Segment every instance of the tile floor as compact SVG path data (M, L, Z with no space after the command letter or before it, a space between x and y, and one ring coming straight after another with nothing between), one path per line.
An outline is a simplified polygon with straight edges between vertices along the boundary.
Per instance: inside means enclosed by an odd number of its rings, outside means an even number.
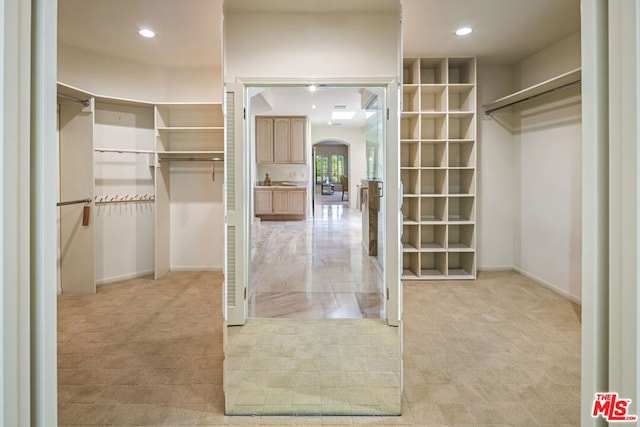
M225 391L225 413L237 415L399 415L401 411L401 361L399 328L387 326L383 319L315 319L265 318L248 320L246 325L227 328Z
M337 204L340 195L328 196L319 196L314 219L305 221L258 221L254 223L252 245L251 283L249 291L249 316L262 318L283 317L328 318L383 318L383 289L381 273L376 260L365 253L362 244L362 220L360 211L348 208L345 204Z
M580 401L580 312L579 307L517 274L506 273L481 273L476 282L407 282L404 286L404 389L402 397L402 415L398 417L241 417L224 415L221 291L222 275L214 273L172 273L157 281L147 278L100 286L96 295L60 295L58 302L58 343L59 421L60 426L133 425L268 425L285 426L330 425L509 426L578 426Z

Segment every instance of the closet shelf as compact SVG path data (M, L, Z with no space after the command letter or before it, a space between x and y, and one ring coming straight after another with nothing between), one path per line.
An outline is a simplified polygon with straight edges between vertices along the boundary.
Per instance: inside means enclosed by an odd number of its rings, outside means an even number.
M532 86L522 90L498 99L483 106L485 116L489 115L495 111L514 105L539 96L555 91L560 90L581 82L581 69L579 68L573 70Z
M220 126L203 126L199 127L159 127L156 129L160 132L173 132L177 133L179 132L183 133L190 132L201 132L220 131L224 131L224 127Z
M173 150L171 151L158 151L158 155L162 157L180 156L187 155L199 155L203 156L218 155L224 155L224 151L206 151L202 150L196 151L181 151Z

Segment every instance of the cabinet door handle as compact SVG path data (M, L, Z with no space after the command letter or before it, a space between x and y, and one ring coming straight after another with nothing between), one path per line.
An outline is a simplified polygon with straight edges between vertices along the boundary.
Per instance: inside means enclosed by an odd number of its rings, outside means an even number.
M377 184L378 188L379 197L383 197L383 186L382 182L378 182Z

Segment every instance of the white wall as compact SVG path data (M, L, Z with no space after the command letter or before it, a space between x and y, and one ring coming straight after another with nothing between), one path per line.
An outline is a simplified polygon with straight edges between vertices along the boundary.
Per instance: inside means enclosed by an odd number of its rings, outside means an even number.
M268 67L268 79L280 78L312 77L317 79L343 77L355 77L360 78L398 76L397 64L388 59L398 57L397 38L387 36L396 33L399 23L395 12L381 13L353 13L325 13L303 14L288 13L268 14L268 19L264 19L264 14L254 13L225 13L225 80L230 81L236 78L265 78L264 69Z
M222 102L222 80L221 69L209 68L173 68L156 66L80 49L58 44L58 81L99 95L155 102Z
M516 90L522 89L552 78L558 75L577 68L581 67L580 44L581 40L579 31L565 38L535 54L523 60L515 65L514 88Z
M154 273L154 202L126 202L120 203L96 204L95 227L96 284L102 284ZM94 135L94 147L148 150L153 150L155 138L154 129L154 111L152 107L137 107L100 103L96 103ZM108 198L149 194L154 195L153 171L148 154L118 153L95 152L94 157L95 197L110 197Z
M523 273L554 289L575 301L581 301L581 119L580 91L575 87L521 104L515 120L518 130L513 137L517 169L515 179L517 183L514 241L514 266ZM522 61L514 67L514 81L526 86L537 83L580 66L580 35L573 35Z
M223 163L183 163L177 162L171 165L170 202L170 262L171 270L176 271L184 270L195 271L222 270L224 255L224 217L223 194L224 168Z
M516 194L518 183L514 178L518 165L515 156L515 146L512 134L492 118L484 116L481 106L511 92L513 88L513 69L508 66L478 66L477 72L478 128L477 161L477 228L476 232L477 264L479 270L510 269L514 264L513 248L514 244L514 223L516 212Z

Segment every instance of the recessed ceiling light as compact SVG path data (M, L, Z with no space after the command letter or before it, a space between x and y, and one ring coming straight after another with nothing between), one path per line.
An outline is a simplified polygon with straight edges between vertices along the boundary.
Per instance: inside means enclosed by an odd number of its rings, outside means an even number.
M471 34L473 30L469 27L463 27L456 30L455 33L458 36L465 36Z
M141 28L138 32L139 35L146 38L153 38L156 36L155 32L147 28Z
M314 103L312 106L312 109L316 109L316 105Z
M355 112L353 111L333 111L331 116L332 120L349 120L354 118Z

